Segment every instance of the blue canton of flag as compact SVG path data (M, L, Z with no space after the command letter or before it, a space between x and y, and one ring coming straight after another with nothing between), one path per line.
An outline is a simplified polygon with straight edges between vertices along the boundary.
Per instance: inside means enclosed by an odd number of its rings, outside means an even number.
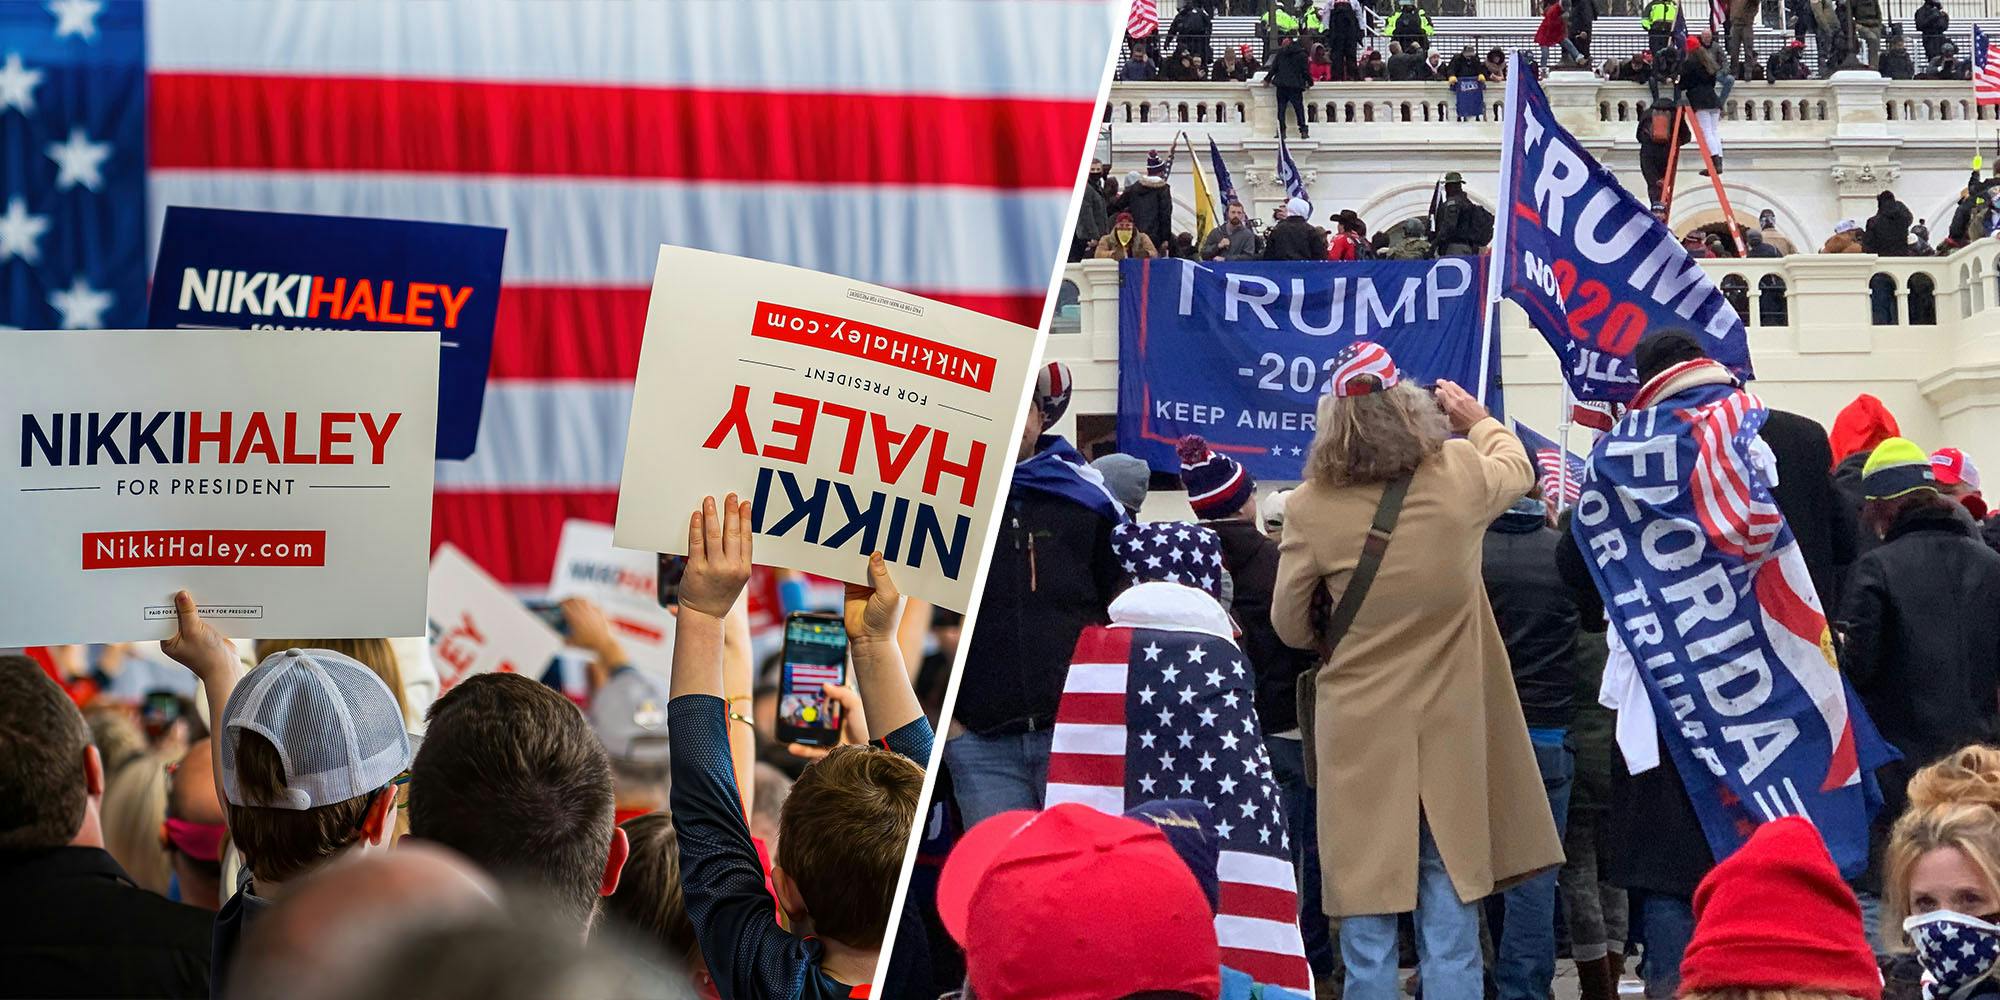
M1311 201L1306 192L1304 180L1290 154L1283 137L1281 135L1279 161L1277 171L1277 178L1285 187L1288 198L1297 198L1305 201L1310 211Z
M145 325L146 259L146 77L143 6L138 0L50 0L46 3L11 2L0 6L0 325L33 329L137 328Z

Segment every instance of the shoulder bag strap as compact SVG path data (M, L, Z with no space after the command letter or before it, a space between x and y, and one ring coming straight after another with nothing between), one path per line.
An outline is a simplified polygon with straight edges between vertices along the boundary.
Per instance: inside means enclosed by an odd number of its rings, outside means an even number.
M1313 615L1320 665L1300 675L1296 682L1295 696L1301 733L1305 775L1309 786L1316 786L1315 734L1316 726L1316 678L1319 670L1328 664L1352 624L1380 568L1411 482L1411 476L1406 475L1386 484L1353 574L1341 596L1321 625L1319 612L1331 598L1322 584L1316 592Z

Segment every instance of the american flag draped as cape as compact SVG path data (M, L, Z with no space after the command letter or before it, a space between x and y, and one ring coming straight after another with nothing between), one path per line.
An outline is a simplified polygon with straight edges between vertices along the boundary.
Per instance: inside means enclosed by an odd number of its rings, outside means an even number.
M1309 992L1311 983L1298 924L1298 898L1282 804L1252 703L1254 680L1246 657L1231 639L1213 633L1118 625L1119 603L1113 603L1113 625L1088 627L1078 641L1054 728L1046 803L1078 802L1115 814L1148 801L1178 797L1204 801L1214 814L1220 851L1220 908L1215 924L1224 964L1265 983ZM1185 594L1199 594L1190 588L1159 583ZM1139 596L1131 590L1119 602Z
M453 542L502 582L526 591L546 587L564 519L612 520L647 297L659 245L669 243L793 264L916 292L1032 326L1039 321L1094 116L1097 89L1124 10L1108 0L877 0L660 3L619 0L314 0L62 0L0 3L0 243L0 326L141 328L152 250L169 204L495 225L509 230L490 374L475 456L437 468L433 544Z

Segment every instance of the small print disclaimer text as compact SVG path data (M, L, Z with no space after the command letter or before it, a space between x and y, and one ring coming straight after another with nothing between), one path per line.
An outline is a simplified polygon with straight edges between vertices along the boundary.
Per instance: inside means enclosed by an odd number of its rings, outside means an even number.
M196 611L200 617L208 619L227 619L244 620L259 619L263 617L264 605L198 605ZM143 607L143 618L148 621L169 620L177 617L176 609L171 605L153 605Z
M316 530L282 530L260 529L234 530L173 529L85 532L81 539L81 568L86 570L176 566L241 566L316 567L325 565L325 531Z

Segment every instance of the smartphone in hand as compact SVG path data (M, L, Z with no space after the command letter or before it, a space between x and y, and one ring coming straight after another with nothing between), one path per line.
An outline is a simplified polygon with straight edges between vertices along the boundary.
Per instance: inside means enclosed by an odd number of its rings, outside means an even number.
M822 685L847 683L847 636L842 618L829 613L795 612L786 618L776 734L781 742L826 748L838 746L842 722L840 705L825 694Z
M678 592L686 567L686 557L661 553L657 557L656 582L658 603L664 608L674 608L678 601Z

